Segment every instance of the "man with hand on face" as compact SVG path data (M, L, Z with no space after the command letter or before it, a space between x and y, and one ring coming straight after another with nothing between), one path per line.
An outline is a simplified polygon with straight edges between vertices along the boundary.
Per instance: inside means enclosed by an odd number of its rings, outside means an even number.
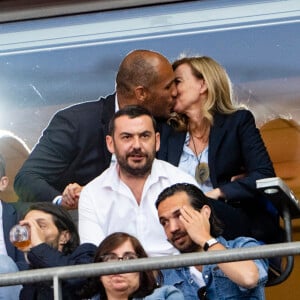
M79 207L79 231L81 242L98 244L108 235L115 232L121 231L131 234L140 240L149 256L171 254L177 251L166 240L164 232L159 223L154 203L159 193L166 187L179 182L187 182L196 184L195 178L166 162L154 158L160 144L160 137L156 127L156 122L149 111L140 106L127 106L116 113L110 122L109 134L106 138L107 146L110 152L115 154L117 162L83 188L80 196Z
M74 105L60 111L55 114L28 158L23 165L16 176L14 184L14 188L22 203L27 202L46 201L63 206L68 209L77 209L78 201L82 187L100 174L110 166L112 156L106 147L105 138L108 133L108 127L109 121L115 112L127 105L140 105L148 109L156 119L167 119L173 106L177 92L174 81L174 74L171 65L167 59L159 53L148 50L134 50L127 55L121 63L116 78L116 93L99 99Z
M156 205L160 222L163 227L169 242L182 253L223 250L230 248L243 248L247 247L258 246L259 244L254 238L240 237L233 240L227 241L221 236L221 225L215 215L209 200L198 187L190 184L176 184L165 189L158 197ZM267 275L268 265L266 260L259 259L257 260L252 260L232 262L209 265L186 267L166 270L162 270L164 277L164 283L168 285L173 285L182 291L186 300L203 299L221 300L230 299L265 299L264 290L264 286L267 280Z
M30 232L30 246L18 249L24 252L28 265L28 269L34 269L64 266L91 263L95 252L96 248L93 244L85 244L79 245L79 236L76 227L67 211L63 208L47 202L42 202L31 205L23 220L20 221L20 225L26 225ZM21 291L20 296L20 300L39 299L53 299L53 293L52 282L37 282L39 283L26 284ZM75 293L81 287L85 279L71 280L63 282L62 290L63 292L63 299L77 299Z

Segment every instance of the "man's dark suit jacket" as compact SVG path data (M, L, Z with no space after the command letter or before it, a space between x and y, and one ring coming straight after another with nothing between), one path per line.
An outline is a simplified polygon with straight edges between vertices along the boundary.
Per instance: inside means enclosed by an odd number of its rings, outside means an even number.
M44 131L39 141L15 177L14 188L21 202L52 201L56 196L61 195L65 187L70 183L77 183L83 186L99 175L110 166L111 158L111 153L107 150L106 143L106 136L108 132L109 121L115 112L115 94L94 101L81 103L59 111L54 116ZM160 128L162 122L158 121L158 128Z
M248 214L250 214L252 221L257 223L257 228L253 229L255 233L250 235L259 239L263 233L262 240L277 239L278 219L275 211L271 212L273 208L268 201L259 194L256 188L256 180L261 178L274 177L275 174L272 163L258 129L256 127L254 118L251 112L247 110L239 110L236 112L228 115L216 114L214 117L214 123L210 130L209 141L208 161L211 181L214 188L220 187L226 196L226 199L222 199L227 206L216 207L220 214L223 222L227 222L233 232L235 228L233 221L234 215L229 216L225 210L230 203L235 211L240 208ZM179 133L169 128L165 127L162 133L162 139L164 140L158 153L158 157L171 163L176 166L178 166L186 135L186 133ZM231 177L246 173L246 176L232 182ZM213 201L214 205L221 205L220 201ZM242 231L238 231L236 235L240 235Z
M0 200L1 201L0 206L2 203L2 213L3 227L3 231L6 248L7 254L15 261L18 266L20 270L24 269L25 264L24 254L15 247L14 246L10 241L9 234L11 228L18 223L18 220L17 213L13 205Z
M44 201L52 201L56 196L61 195L65 187L70 183L76 182L81 185L85 185L109 167L111 156L106 147L106 136L108 132L108 127L109 121L115 112L115 94L95 101L81 103L59 111L55 114L28 158L23 165L16 176L14 184L15 190L21 201L31 202Z

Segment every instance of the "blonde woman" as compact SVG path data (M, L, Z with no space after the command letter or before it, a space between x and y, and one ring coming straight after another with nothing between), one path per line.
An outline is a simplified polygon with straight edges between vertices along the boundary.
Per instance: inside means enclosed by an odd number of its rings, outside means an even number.
M174 108L175 113L168 121L177 131L168 130L163 133L163 140L168 134L168 141L162 144L158 157L168 161L194 176L198 182L199 187L205 192L208 197L215 199L214 204L216 212L225 225L224 235L229 239L239 236L251 236L261 241L272 242L278 240L279 234L278 215L267 199L261 197L256 190L256 179L276 176L272 164L254 120L253 113L241 106L235 105L232 99L232 89L230 80L224 68L212 58L204 56L181 58L173 63L177 93L176 102Z

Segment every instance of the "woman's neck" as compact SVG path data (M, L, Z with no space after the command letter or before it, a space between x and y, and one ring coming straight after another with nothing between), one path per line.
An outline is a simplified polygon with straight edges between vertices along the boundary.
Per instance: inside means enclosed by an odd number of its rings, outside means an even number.
M107 294L107 300L128 300L128 295L126 294L117 293L113 294L109 293L111 294Z
M188 130L191 136L200 140L207 141L209 136L210 128L209 122L203 118L198 118L196 119L189 119L188 126Z

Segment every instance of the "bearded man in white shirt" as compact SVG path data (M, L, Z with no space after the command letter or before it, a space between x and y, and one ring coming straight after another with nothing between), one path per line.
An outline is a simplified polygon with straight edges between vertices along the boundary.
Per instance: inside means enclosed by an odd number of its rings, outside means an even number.
M179 252L166 240L164 232L159 222L155 206L155 201L160 192L165 188L173 184L183 182L196 184L195 179L191 176L170 164L154 158L160 146L160 136L156 129L156 122L148 110L140 106L127 106L115 113L109 124L109 134L106 138L107 149L116 156L116 163L112 163L108 169L85 186L81 192L79 203L79 232L81 243L89 242L98 245L109 234L119 231L124 231L138 238L150 256L166 255Z

